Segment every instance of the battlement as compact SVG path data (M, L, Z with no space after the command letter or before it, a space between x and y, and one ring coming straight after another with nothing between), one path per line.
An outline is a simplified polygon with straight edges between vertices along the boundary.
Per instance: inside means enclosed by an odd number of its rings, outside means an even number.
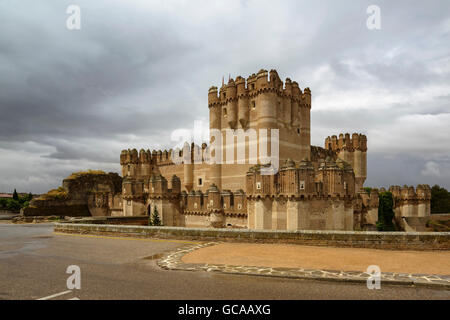
M431 189L429 185L424 185L420 184L415 188L411 186L404 185L403 187L399 186L390 186L389 191L392 193L393 197L397 202L402 201L411 201L422 200L427 201L431 200Z
M355 176L353 170L350 165L341 159L334 160L329 157L320 163L318 168L316 169L313 163L306 159L303 160L297 164L292 160L288 159L277 174L273 175L267 175L261 174L261 170L262 166L258 165L250 168L246 176L246 192L249 197L270 197L281 196L301 198L316 198L331 197L336 198L355 197Z
M339 138L335 135L327 137L325 140L325 149L339 152L343 150L350 151L359 150L364 152L367 151L367 137L363 134L353 133L350 137L350 133L340 133Z
M239 190L232 192L229 190L224 190L220 191L214 184L204 193L199 190L192 190L188 193L184 192L181 193L182 201L184 208L184 212L187 214L207 215L213 212L231 216L245 216L247 213L247 208L246 195L243 190Z
M147 164L157 166L171 165L175 165L172 158L177 157L183 160L180 162L184 162L184 152L188 151L191 155L191 163L199 159L203 160L208 156L204 153L207 151L207 145L208 144L204 143L200 146L196 144L192 143L191 144L185 143L185 147L181 150L177 149L175 150L171 149L167 150L148 150L141 149L139 152L135 149L128 149L122 150L120 157L120 163L122 166L131 165L138 165ZM197 155L196 156L195 152L201 152L202 152Z
M223 83L220 89L213 85L209 90L208 95L208 106L210 107L218 105L223 105L230 101L237 101L238 99L252 97L265 92L274 92L281 96L288 97L299 102L301 107L311 107L311 91L309 88L305 88L304 92L300 89L298 83L287 78L284 84L276 70L269 71L262 69L256 74L252 74L246 79L238 75L235 80L230 78L227 84Z
M162 199L178 197L181 193L181 182L179 178L175 175L172 176L171 181L172 188L170 190L168 187L168 182L166 178L160 174L154 174L148 179L136 179L129 177L125 177L123 181L122 188L122 194L123 198L128 200L133 199L142 199L147 196L152 199Z

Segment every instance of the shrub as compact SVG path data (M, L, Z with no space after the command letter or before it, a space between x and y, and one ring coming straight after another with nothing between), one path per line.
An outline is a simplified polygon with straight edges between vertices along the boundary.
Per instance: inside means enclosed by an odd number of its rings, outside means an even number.
M162 224L156 207L155 205L151 220L151 225L156 226L161 226Z
M19 211L21 208L21 206L20 202L14 199L8 199L7 204L7 210L12 211Z
M7 204L7 200L9 199L4 198L0 198L0 208L6 208Z

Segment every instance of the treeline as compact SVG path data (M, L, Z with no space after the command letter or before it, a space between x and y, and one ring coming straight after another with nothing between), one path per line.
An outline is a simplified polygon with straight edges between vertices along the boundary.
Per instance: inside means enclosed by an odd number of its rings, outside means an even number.
M19 196L19 195L15 189L12 198L0 198L0 210L5 210L12 211L16 212L21 210L20 209L28 206L33 197L31 193L27 195L23 196Z
M431 189L431 212L432 214L445 213L450 213L450 192L443 188L438 185L434 185Z

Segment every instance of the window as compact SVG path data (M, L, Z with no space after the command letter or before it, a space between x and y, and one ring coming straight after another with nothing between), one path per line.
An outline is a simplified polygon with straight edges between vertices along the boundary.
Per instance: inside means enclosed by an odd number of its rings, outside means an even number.
M300 134L300 130L301 129L297 128L297 133Z
M300 190L304 190L305 188L305 181L300 181Z
M256 108L256 104L255 101L252 101L251 104L253 110L257 109Z
M251 84L251 90L254 90L255 88L255 84Z
M202 186L202 178L199 178L198 181L198 186Z
M127 205L130 206L131 206L131 201L129 200L127 200Z
M224 107L223 112L223 113L226 118L227 114L227 109L225 108Z
M240 204L237 205L237 206L240 211L242 209L242 205Z
M223 97L225 100L226 97L226 93L223 93Z
M258 190L261 189L261 182L257 182L256 185L256 187Z

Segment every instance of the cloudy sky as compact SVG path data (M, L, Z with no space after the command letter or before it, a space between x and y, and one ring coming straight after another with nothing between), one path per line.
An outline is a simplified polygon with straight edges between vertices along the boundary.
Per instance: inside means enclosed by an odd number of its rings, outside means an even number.
M450 188L450 1L265 1L259 0L187 1L39 0L0 0L0 192L20 191L41 193L59 185L64 177L72 172L91 168L119 172L119 152L125 148L163 149L172 147L170 136L174 129L192 129L196 120L208 122L207 91L211 85L220 85L223 77L247 76L261 69L276 69L282 79L288 77L299 82L301 88L309 86L312 91L312 144L323 146L325 136L345 132L362 132L368 136L368 186L415 185L420 183L437 184ZM381 10L381 30L369 30L366 25L368 5L377 4ZM66 25L68 5L78 5L81 10L81 30L68 30Z

